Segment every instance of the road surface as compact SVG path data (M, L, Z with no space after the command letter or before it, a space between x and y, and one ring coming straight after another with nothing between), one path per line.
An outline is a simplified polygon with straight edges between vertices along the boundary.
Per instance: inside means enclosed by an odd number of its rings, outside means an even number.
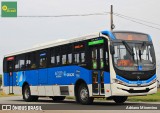
M119 105L116 104L112 101L97 101L97 100L91 105L85 105L77 104L74 100L70 100L66 99L64 101L58 102L54 102L52 99L48 98L38 98L40 99L36 102L25 102L22 98L22 96L12 96L8 97L0 97L0 105L10 105L20 106L18 105L27 106L41 106L41 109L44 110L150 110L154 111L153 110L157 111L160 110L160 102L150 102L146 103L142 102L127 102L123 104L119 104ZM155 109L157 108L158 110ZM142 107L144 108L141 108Z

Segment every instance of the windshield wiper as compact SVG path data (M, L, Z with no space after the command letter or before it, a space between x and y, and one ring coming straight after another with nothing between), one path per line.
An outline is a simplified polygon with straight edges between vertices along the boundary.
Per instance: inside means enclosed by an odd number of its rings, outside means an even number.
M126 41L122 41L123 44L126 48L130 55L134 57L135 53L134 55L133 49L131 49L131 48Z

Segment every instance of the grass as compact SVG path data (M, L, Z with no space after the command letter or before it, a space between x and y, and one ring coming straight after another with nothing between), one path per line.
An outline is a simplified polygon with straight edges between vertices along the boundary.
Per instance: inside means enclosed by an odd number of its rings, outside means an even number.
M15 96L19 96L21 95L11 94L6 94L2 91L0 91L0 97L4 97Z
M128 101L137 102L137 101L142 102L160 102L160 88L158 88L158 90L156 94L154 94L143 96L136 96L130 97L129 96Z
M10 96L12 95L8 95L1 91L0 92L0 97L5 97Z

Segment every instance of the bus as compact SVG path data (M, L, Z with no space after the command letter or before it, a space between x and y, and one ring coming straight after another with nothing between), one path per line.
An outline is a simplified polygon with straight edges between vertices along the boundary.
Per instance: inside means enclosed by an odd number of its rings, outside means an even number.
M26 102L33 101L37 101L39 97L49 97L56 101L63 101L66 96L75 96L76 103L85 104L91 104L95 98L102 98L111 99L117 103L123 103L127 100L128 96L143 95L153 94L157 92L156 62L155 54L153 45L152 40L150 35L144 33L129 31L109 31L105 30L100 32L85 36L81 37L39 46L25 50L9 54L4 56L3 65L3 88L4 92L8 94L12 93L17 94L21 94Z

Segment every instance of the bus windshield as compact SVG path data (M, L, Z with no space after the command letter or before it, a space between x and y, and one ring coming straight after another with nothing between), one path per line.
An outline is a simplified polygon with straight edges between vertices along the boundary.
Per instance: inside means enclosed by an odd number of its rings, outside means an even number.
M151 43L143 42L129 42L123 41L121 42L116 42L112 45L114 45L115 54L113 55L114 59L114 63L115 67L116 67L120 70L133 71L143 71L152 70L154 69L156 65L155 64L155 55L154 51L153 46Z

